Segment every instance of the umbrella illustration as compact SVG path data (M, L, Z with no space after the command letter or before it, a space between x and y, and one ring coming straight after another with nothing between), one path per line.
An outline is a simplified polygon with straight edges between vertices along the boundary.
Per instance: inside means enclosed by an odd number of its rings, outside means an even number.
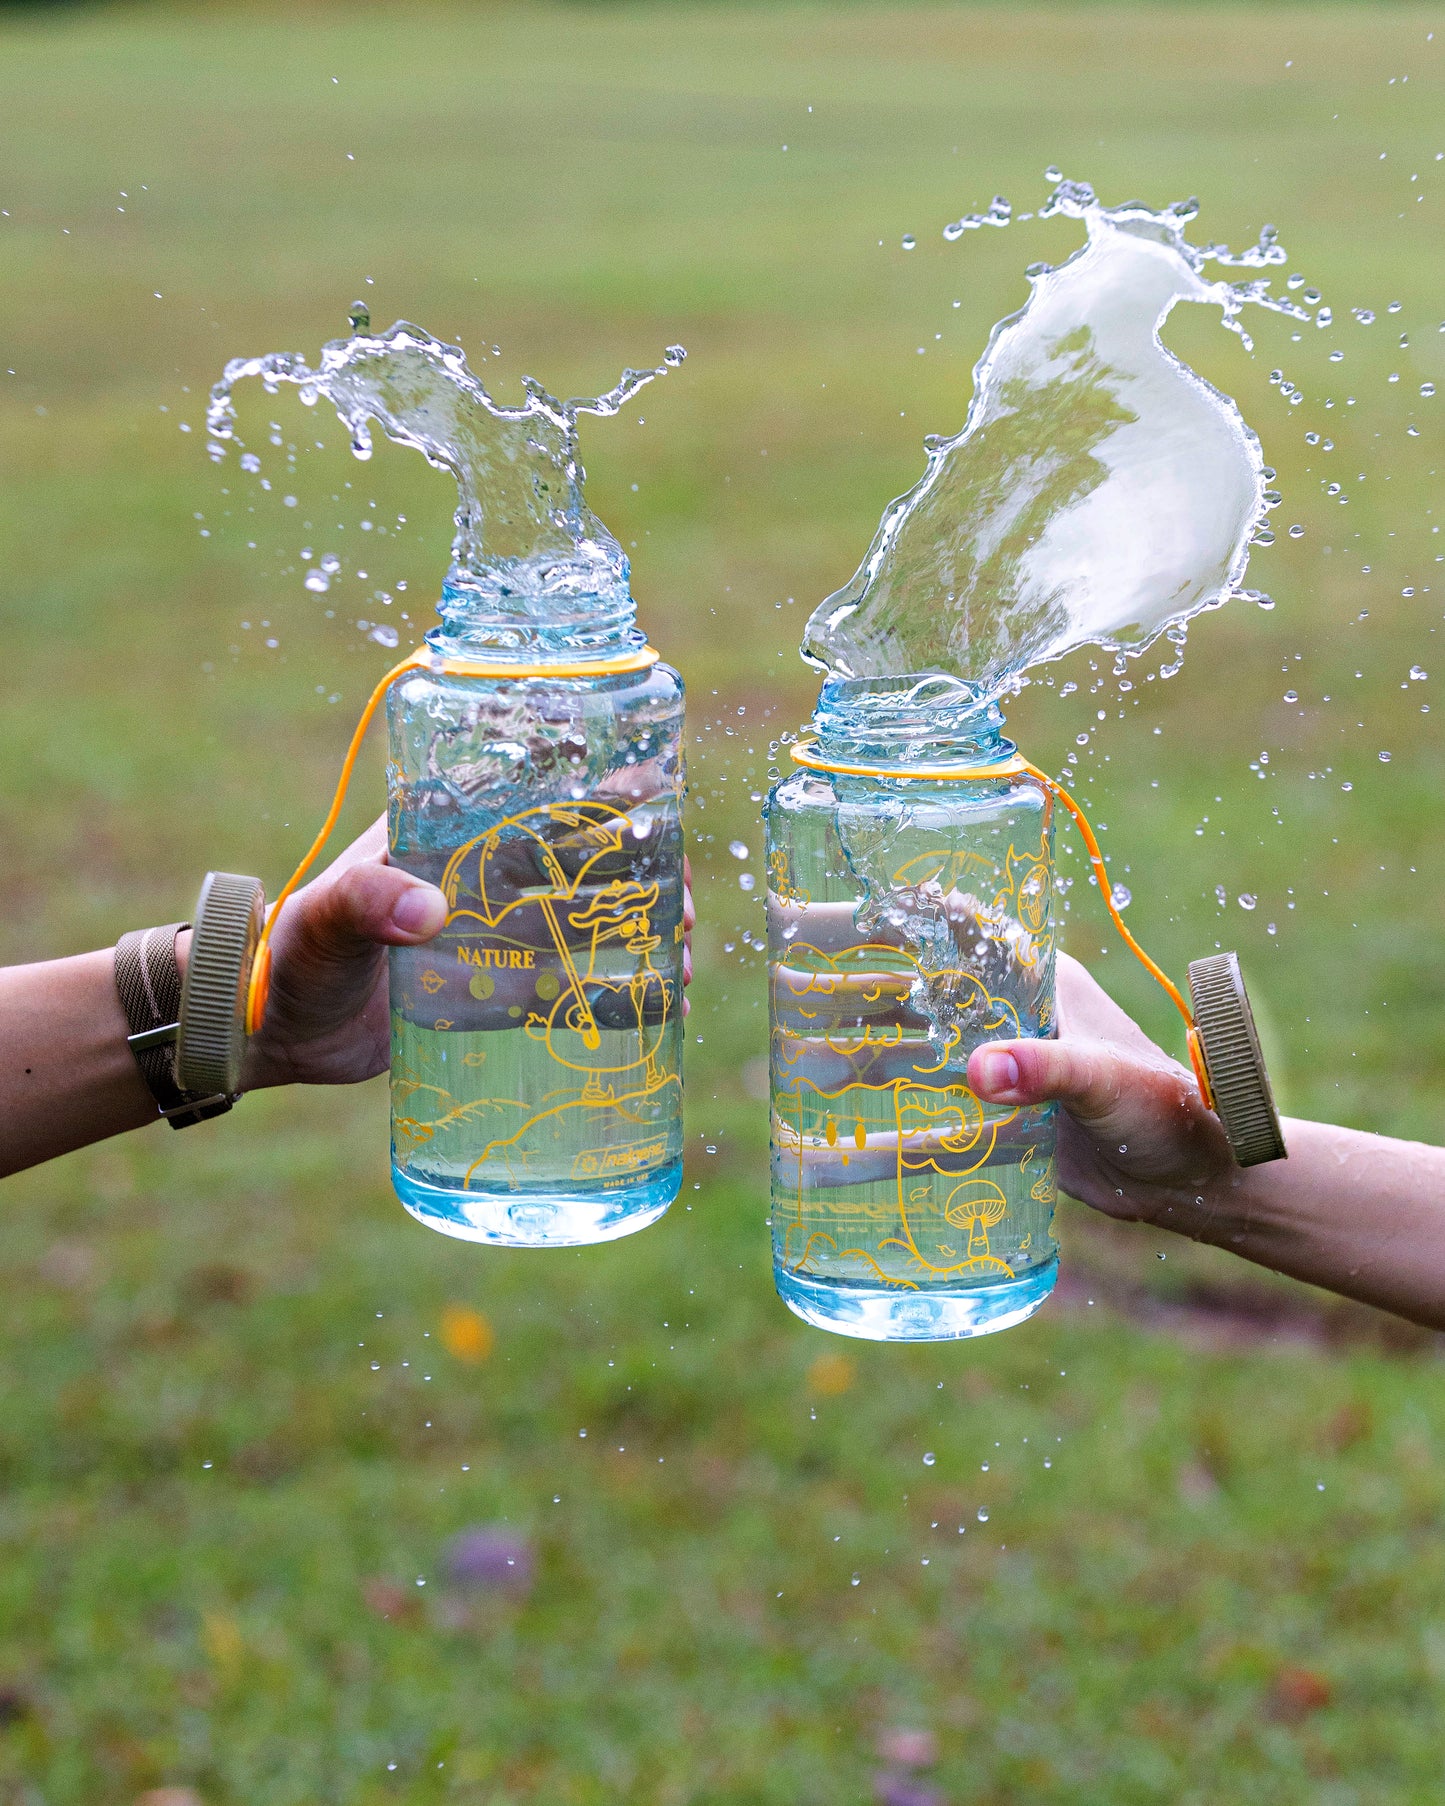
M548 803L504 819L455 851L439 881L452 913L448 922L469 918L496 930L517 910L537 911L544 922L573 1000L566 1020L592 1052L600 1046L600 1033L558 911L601 878L612 877L627 858L628 820L611 805L594 802ZM473 858L475 901L457 906Z

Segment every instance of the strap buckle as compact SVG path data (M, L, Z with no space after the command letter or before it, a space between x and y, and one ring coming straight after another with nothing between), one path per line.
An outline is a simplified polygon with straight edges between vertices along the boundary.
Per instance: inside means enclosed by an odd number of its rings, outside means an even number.
M216 1093L209 1097L186 1100L173 1106L160 1108L159 1115L170 1123L173 1128L180 1128L225 1113L232 1108L238 1094Z
M179 1030L179 1022L172 1023L133 1033L127 1036L127 1042L133 1052L138 1054L145 1051L174 1044Z

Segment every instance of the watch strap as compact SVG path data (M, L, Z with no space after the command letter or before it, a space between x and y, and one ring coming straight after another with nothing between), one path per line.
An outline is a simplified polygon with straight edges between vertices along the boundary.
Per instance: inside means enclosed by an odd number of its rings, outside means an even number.
M115 949L115 977L118 994L130 1029L129 1043L142 1075L163 1117L177 1130L228 1112L234 1100L225 1094L204 1096L181 1089L175 1076L175 1044L183 983L175 950L177 935L190 924L177 923L124 934Z

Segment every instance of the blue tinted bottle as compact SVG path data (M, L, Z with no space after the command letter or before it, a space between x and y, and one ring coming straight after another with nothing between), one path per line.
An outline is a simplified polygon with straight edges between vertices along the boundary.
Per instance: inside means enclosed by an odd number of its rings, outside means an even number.
M1032 1315L1053 1288L1057 1273L1053 1107L1014 1109L983 1105L966 1084L967 1057L982 1042L1054 1032L1053 801L1047 790L1019 766L995 705L940 716L910 679L828 680L807 743L794 749L801 768L776 783L766 802L772 1106L772 1226L776 1288L791 1310L815 1326L874 1340L951 1340L1005 1328Z

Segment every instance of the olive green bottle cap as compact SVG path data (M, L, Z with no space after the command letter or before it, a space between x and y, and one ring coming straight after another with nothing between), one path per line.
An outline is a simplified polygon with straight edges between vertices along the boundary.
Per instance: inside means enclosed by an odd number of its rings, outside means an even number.
M182 991L176 1054L177 1080L184 1090L205 1095L234 1094L239 1086L246 1041L246 1002L265 909L264 888L256 877L214 871L206 874L195 909L191 945Z
M1242 1168L1288 1157L1255 1023L1236 952L1225 952L1191 962L1188 973L1195 1023L1214 1097L1213 1106L1220 1119L1237 1162Z

